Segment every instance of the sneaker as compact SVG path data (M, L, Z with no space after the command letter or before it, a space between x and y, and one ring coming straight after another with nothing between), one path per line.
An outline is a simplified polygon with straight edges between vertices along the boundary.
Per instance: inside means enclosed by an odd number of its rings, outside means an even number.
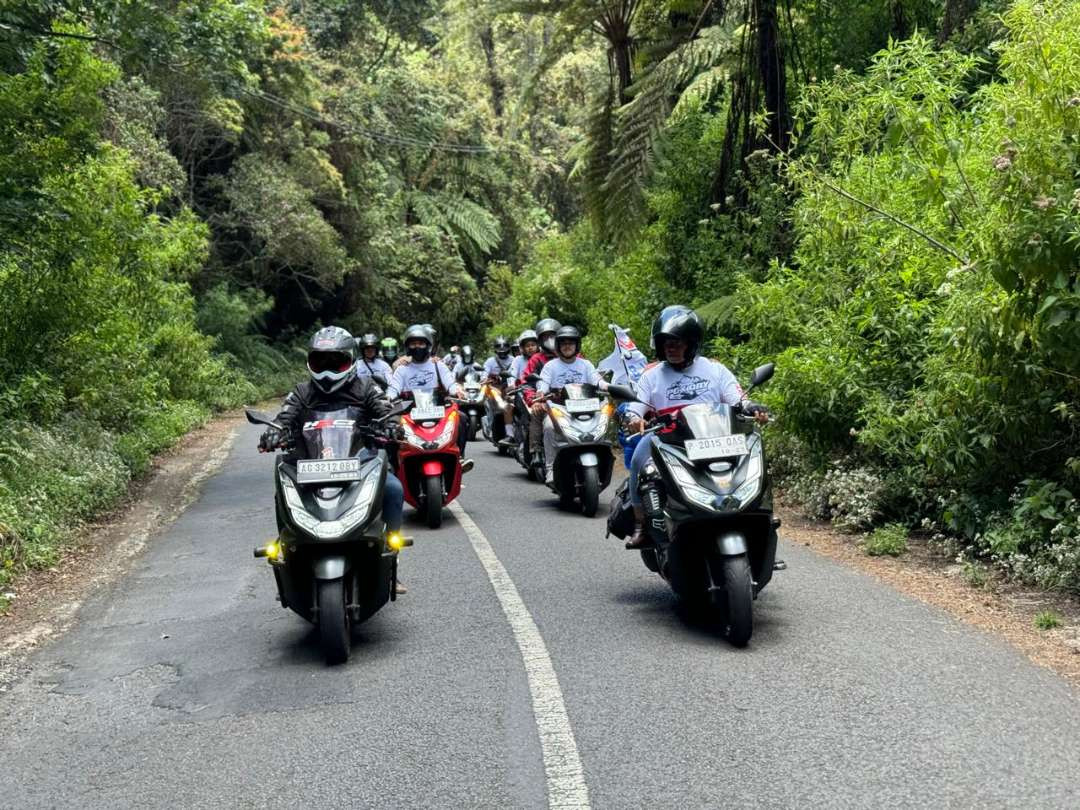
M402 595L407 594L408 590L404 584L398 579L395 583L395 595Z
M474 461L471 459L466 458L461 461L462 474L467 473L473 469L474 465Z
M553 470L548 469L546 472L544 479L545 484L553 489L555 482Z

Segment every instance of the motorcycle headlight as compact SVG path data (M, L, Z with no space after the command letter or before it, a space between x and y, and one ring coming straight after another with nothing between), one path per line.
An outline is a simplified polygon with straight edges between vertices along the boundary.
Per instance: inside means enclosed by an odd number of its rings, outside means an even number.
M281 480L289 513L296 524L316 537L323 539L340 537L353 529L367 518L374 496L377 483L374 476L366 477L354 505L338 519L333 521L320 521L306 510L295 486L291 480L282 474Z
M458 413L454 411L447 420L446 425L436 440L436 443L440 448L448 444L453 440L458 417Z
M419 438L408 422L402 421L401 426L403 432L404 440L411 445L419 448L423 448L424 440Z
M702 507L715 511L714 503L716 494L700 486L678 458L668 451L661 454L670 472L680 486L680 490L686 498Z
M746 476L743 482L733 494L734 498L742 505L750 502L758 495L761 485L763 469L763 458L761 442L759 438L752 445L747 466Z

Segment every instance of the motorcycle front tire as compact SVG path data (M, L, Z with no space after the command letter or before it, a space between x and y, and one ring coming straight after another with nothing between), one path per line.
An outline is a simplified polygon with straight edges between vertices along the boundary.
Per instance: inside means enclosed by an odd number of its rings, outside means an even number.
M724 595L723 635L733 646L742 647L747 645L753 633L753 587L750 563L746 554L723 558L722 566Z
M582 472L581 503L582 512L585 517L594 517L598 511L600 489L598 471L597 467L583 467Z
M351 650L351 623L346 606L345 593L345 583L343 579L317 581L318 625L321 645L327 665L341 664L348 660Z
M429 528L436 529L441 526L443 501L441 476L433 476L425 478L425 495L424 502L426 523Z

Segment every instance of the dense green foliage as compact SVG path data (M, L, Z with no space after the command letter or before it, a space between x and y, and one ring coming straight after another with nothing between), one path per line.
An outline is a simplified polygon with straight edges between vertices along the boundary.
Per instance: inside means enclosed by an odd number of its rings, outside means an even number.
M764 359L778 362L778 376L763 394L779 416L771 434L774 468L790 495L843 528L926 527L978 557L1045 586L1080 590L1080 295L1079 246L1080 7L1075 2L983 0L633 0L336 0L314 4L282 0L0 0L0 536L0 585L26 565L48 563L70 526L111 502L154 453L216 410L282 390L298 373L296 342L322 322L391 335L415 320L434 323L444 344L516 333L544 314L586 327L588 353L607 354L609 322L629 327L642 343L655 312L676 300L697 306L712 329L710 350L743 375Z
M643 338L660 304L679 301L696 305L714 328L712 353L745 375L759 361L776 360L779 374L763 395L779 417L772 431L775 467L791 496L845 528L867 528L887 520L930 529L1035 584L1080 590L1080 436L1080 277L1080 5L1068 2L965 3L960 26L947 19L962 4L897 4L909 26L869 4L792 3L791 27L778 33L788 63L782 81L792 117L789 138L779 143L769 127L785 110L764 98L741 120L746 51L723 44L746 33L731 22L765 26L765 3L723 4L725 15L708 5L695 36L638 58L629 102L614 112L613 136L591 131L588 137L607 144L608 174L582 180L597 183L599 207L588 222L537 246L532 264L515 282L506 327L546 311L587 324L593 353L608 351L605 326L615 320ZM663 39L665 26L640 15L641 38ZM596 247L597 228L614 232L611 248ZM950 25L934 39L939 20Z
M506 280L534 238L577 210L556 160L574 135L574 116L534 101L524 110L511 109L544 35L543 25L523 18L497 21L465 4L440 3L363 0L307 4L264 0L43 0L33 3L3 1L0 6L0 297L0 567L0 587L26 566L49 562L73 525L111 503L151 457L217 410L282 392L301 372L295 345L321 323L337 322L356 331L398 332L409 321L432 321L447 341L473 336L487 323L481 289L489 277ZM559 95L580 69L572 58L539 79L536 87Z

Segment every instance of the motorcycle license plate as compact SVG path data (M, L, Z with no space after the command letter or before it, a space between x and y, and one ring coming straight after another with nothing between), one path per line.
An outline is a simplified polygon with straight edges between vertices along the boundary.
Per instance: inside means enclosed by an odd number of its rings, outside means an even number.
M565 404L565 408L567 412L572 414L594 412L600 410L600 405L599 398L594 397L589 399L579 399L567 400Z
M745 455L749 452L746 434L741 434L730 435L700 439L689 439L685 441L685 451L689 460L695 461Z
M297 462L297 483L308 483L359 480L361 463L359 459L335 459L331 460L302 460Z
M414 407L410 413L410 417L415 421L420 421L439 420L444 418L446 410L445 406L432 406L424 408Z

